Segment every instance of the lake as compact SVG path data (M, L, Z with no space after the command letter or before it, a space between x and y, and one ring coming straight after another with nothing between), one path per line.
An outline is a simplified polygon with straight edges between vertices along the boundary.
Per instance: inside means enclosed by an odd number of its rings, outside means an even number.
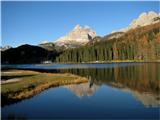
M59 119L65 118L72 119L81 119L86 118L91 119L95 118L100 119L115 119L119 118L124 119L130 118L135 119L159 119L160 99L159 93L160 77L160 63L107 63L105 64L46 64L41 64L11 65L2 65L2 68L9 68L30 69L39 71L52 72L71 73L86 77L90 80L88 81L90 82L73 85L67 85L48 89L33 97L13 104L7 105L1 108L2 118L9 118L32 119Z

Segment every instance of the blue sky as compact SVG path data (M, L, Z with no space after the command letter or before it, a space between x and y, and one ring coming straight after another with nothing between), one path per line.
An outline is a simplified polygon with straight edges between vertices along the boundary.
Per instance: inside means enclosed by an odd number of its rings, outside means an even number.
M108 34L114 30L118 30L118 29L126 27L134 18L137 18L140 13L145 12L152 11L159 12L158 6L159 2L150 1L146 2L145 1L137 2L115 2L117 1L111 2L82 2L55 2L51 1L45 2L32 2L34 1L26 2L13 2L2 2L1 10L2 18L2 46L9 45L13 46L17 46L21 44L29 44L36 45L41 43L46 40L52 42L69 32L76 24L85 25L89 26L96 31L97 35L102 36Z

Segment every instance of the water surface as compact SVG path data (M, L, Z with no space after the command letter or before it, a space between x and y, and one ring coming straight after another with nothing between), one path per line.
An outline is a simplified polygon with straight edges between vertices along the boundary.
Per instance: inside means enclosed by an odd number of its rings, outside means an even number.
M159 112L160 104L159 97L160 63L114 63L110 64L70 64L36 65L26 65L10 66L13 67L36 69L55 70L58 72L67 72L75 74L89 78L89 82L75 85L59 86L61 87L51 88L29 99L24 100L20 102L6 106L2 107L2 117L4 118L8 117L25 118L45 118L81 118L115 118L119 118L124 119L128 118L147 119L159 119Z

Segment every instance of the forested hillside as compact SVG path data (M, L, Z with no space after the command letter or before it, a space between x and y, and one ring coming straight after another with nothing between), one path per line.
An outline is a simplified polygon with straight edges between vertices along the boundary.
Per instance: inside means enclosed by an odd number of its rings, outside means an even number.
M125 60L142 61L151 61L160 60L160 22L157 22L159 23L149 25L144 27L140 27L135 29L130 30L124 34L124 35L118 38L115 38L108 40L102 37L98 42L94 42L94 44L84 46L79 48L71 49L64 51L60 56L56 58L55 62L86 62L105 61L121 61Z
M38 46L29 45L25 44L26 45L22 45L16 48L11 48L7 50L3 51L1 51L1 63L4 64L21 64L36 63L40 63L47 60L55 59L55 56L59 54L56 50L49 51L49 50L42 48Z

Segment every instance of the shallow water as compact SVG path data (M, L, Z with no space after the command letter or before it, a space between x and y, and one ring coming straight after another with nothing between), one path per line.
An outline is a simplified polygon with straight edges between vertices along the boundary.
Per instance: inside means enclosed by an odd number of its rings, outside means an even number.
M49 118L107 118L119 118L123 119L127 118L150 119L159 119L159 115L160 101L159 92L160 70L160 63L113 63L111 64L76 64L36 65L19 65L18 67L28 68L33 69L56 69L57 72L67 72L87 77L89 80L89 82L75 85L59 86L61 87L51 88L29 99L24 100L20 102L6 106L2 108L2 118L10 117L11 118L15 117L16 118Z

